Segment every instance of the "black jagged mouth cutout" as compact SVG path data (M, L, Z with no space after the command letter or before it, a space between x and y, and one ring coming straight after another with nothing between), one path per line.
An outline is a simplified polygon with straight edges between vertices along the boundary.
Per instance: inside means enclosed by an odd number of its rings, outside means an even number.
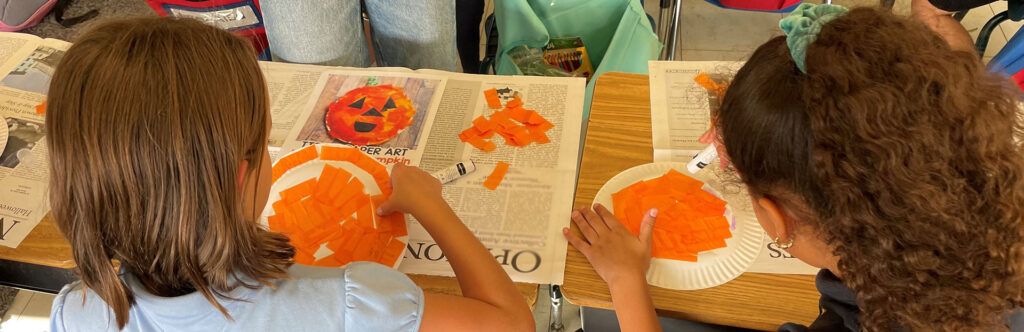
M369 132L376 128L377 124L356 121L353 125L353 128L356 132L365 133Z

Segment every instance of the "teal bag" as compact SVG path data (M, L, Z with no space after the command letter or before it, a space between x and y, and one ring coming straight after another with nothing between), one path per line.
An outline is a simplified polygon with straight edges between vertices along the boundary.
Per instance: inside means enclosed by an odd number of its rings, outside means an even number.
M595 82L601 74L612 71L648 74L648 60L657 60L662 47L640 2L636 0L495 0L495 17L499 35L496 75L523 75L506 53L516 46L525 45L536 48L544 48L551 37L580 36L583 41L595 70L594 76L587 85L583 119L589 118L591 99Z

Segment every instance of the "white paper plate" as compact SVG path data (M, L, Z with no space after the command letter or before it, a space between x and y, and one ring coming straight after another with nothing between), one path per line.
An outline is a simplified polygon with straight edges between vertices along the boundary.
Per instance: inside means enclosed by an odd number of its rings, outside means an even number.
M687 173L684 162L663 162L640 165L626 170L606 182L596 195L594 202L602 204L610 210L614 211L611 195L636 182L662 176L670 169L675 169L682 173L705 183L704 189L727 201L727 210L725 214L731 225L732 237L726 240L727 247L699 253L697 262L691 262L658 258L653 258L647 274L647 280L651 285L678 290L694 290L712 287L726 283L743 273L760 253L763 230L755 219L748 196L739 194L738 190L746 190L737 185L725 185L717 179L715 165L710 165L704 170L695 175ZM721 195L725 192L737 194L729 195Z
M267 217L274 214L272 203L281 199L280 192L312 178L317 178L322 172L324 165L330 165L334 167L342 168L360 180L364 185L364 192L370 196L382 194L382 190L378 186L372 175L350 162L331 160L322 160L318 158L294 167L283 174L271 187L268 202L260 219L261 224L268 226ZM320 249L314 254L315 259L321 259L334 253L324 245L321 245ZM316 146L319 152L322 145L351 148L351 146L335 144L317 144ZM404 251L392 267L396 270L404 258ZM395 238L406 244L408 243L408 235Z

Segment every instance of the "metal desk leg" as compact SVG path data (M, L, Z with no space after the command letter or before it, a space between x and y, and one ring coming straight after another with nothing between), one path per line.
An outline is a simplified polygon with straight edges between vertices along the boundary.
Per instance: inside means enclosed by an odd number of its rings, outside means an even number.
M664 47L662 53L661 60L675 60L675 51L677 42L681 7L681 0L674 0L671 9L671 17L669 20L665 20L667 14L663 7L661 18L663 20L658 23L666 30L662 42Z
M552 321L549 327L549 331L554 332L561 332L565 329L562 323L562 303L563 297L560 291L560 286L556 285L550 285L549 291L551 302L551 319Z
M670 10L672 5L673 0L661 0L659 4L660 9L660 13L658 23L658 30L657 35L659 40L663 42L667 41L669 28L671 19L671 14Z

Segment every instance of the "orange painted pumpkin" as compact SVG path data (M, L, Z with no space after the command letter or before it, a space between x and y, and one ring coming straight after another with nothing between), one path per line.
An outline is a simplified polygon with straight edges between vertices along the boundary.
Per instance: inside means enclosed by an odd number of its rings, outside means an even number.
M399 132L413 123L413 118L416 113L411 101L403 92L402 88L391 85L377 85L357 88L350 91L331 104L325 118L325 124L330 135L340 141L355 145L377 145L387 141L397 136Z

